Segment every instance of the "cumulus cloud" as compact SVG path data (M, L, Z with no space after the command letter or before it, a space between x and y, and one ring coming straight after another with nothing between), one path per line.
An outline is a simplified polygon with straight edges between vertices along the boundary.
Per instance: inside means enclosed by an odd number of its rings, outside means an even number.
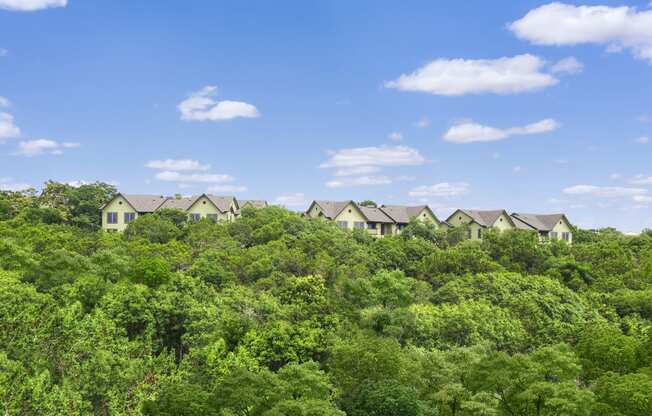
M388 137L390 140L399 141L403 140L403 135L399 132L393 132L389 134Z
M208 164L203 164L196 160L186 159L166 159L164 160L154 160L148 161L145 165L146 167L154 169L159 169L173 171L205 171L209 170L211 166Z
M553 119L546 119L521 127L515 127L503 129L484 125L471 121L459 123L453 126L444 134L443 139L450 142L462 144L477 142L483 142L503 140L515 135L528 135L539 134L556 130L561 125Z
M464 195L468 193L470 187L468 183L462 182L454 183L444 182L428 186L426 185L416 187L409 191L408 194L413 197L448 197Z
M215 186L210 186L207 190L208 193L239 193L247 191L247 187L239 185L213 185Z
M522 18L512 23L509 28L518 38L526 40L538 45L553 45L557 46L587 44L594 44L605 45L608 51L630 50L635 57L652 62L652 10L639 10L633 7L623 6L618 7L600 6L578 6L556 2L541 6L530 11Z
M372 166L384 167L393 166L407 166L420 165L425 162L425 158L416 149L405 146L381 146L377 147L348 148L330 152L330 159L320 165L321 168L345 168L365 166L365 167Z
M471 94L493 93L498 94L512 94L539 90L557 84L558 80L553 76L542 71L545 65L545 61L539 57L527 54L510 57L504 57L496 59L437 59L409 74L404 74L395 80L386 82L385 87L390 88L395 88L401 91L424 92L437 95L452 96Z
M155 176L156 179L164 181L184 183L220 183L231 182L235 179L231 175L225 174L201 174L197 173L189 174L184 174L174 171L163 171L157 173Z
M18 145L18 149L14 154L30 157L46 154L57 155L63 154L64 150L79 147L80 143L68 142L59 142L47 139L35 139L37 140L21 141Z
M635 141L636 143L644 145L649 143L650 142L650 138L646 136L642 136L635 139Z
M376 166L355 166L357 167L343 168L339 169L335 171L334 176L338 177L351 176L362 175L366 175L376 173L380 171L380 168Z
M552 65L550 69L552 73L559 74L577 74L583 71L584 65L574 57L568 57L563 59Z
M0 112L0 143L3 143L7 139L18 137L20 134L20 130L14 123L14 119L12 115L4 112Z
M217 86L207 86L192 94L178 105L182 120L195 121L219 121L228 120L236 118L255 118L260 116L256 107L246 102L225 100L219 101L213 99L217 92Z
M356 187L363 186L386 185L392 183L392 179L387 176L360 176L358 177L349 177L333 180L326 182L326 186L330 188L335 188Z
M62 7L66 7L68 0L0 0L0 9L15 11L26 11L24 12L41 10L49 8Z
M307 206L309 201L306 198L304 193L294 193L290 194L281 195L275 198L275 202L280 205L285 206Z
M630 181L631 184L638 185L652 185L652 176L646 176L642 174L637 174L639 175L634 176Z
M637 195L645 195L648 190L641 188L619 187L609 187L589 185L576 185L563 189L563 194L574 195L583 195L604 198L612 198L633 197Z

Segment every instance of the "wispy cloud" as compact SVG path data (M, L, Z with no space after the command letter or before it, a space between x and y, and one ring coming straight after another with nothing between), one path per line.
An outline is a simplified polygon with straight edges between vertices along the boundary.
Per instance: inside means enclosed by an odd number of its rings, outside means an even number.
M395 131L395 132L390 133L388 136L389 139L395 141L401 141L403 140L403 136L402 133L398 132Z
M339 169L335 171L334 176L339 177L349 176L366 175L376 173L382 170L376 166L355 166L357 167L343 168Z
M235 179L231 175L225 174L201 174L197 173L189 174L184 174L174 171L163 171L156 174L155 178L162 181L185 183L220 183L231 182Z
M50 8L63 7L67 5L68 0L0 0L0 9L3 9L13 11L20 11L25 12L36 11Z
M563 189L563 193L569 195L583 195L604 198L613 198L632 197L638 195L645 195L648 191L642 188L622 187L611 187L588 185L576 185Z
M414 126L418 128L426 128L430 126L430 122L427 118L423 118L418 121L414 123Z
M648 176L641 174L637 174L639 175L634 176L629 182L634 185L652 185L652 175Z
M192 94L178 105L182 120L193 121L220 121L229 120L237 118L255 118L261 115L255 106L245 102L224 100L225 101L218 101L213 98L217 93L217 86L207 86Z
M503 140L516 135L528 135L539 134L556 130L560 127L559 123L552 119L546 119L521 127L515 127L503 129L484 125L471 121L457 124L453 126L444 134L443 139L450 142L462 144L477 142L485 142Z
M7 98L0 96L0 108L6 108L10 106L11 104L11 103Z
M207 190L208 193L239 193L247 191L247 187L239 185L213 185L215 186L210 186Z
M454 183L444 182L431 185L427 185L419 186L410 190L408 194L413 197L450 197L463 195L469 193L470 184L463 182Z
M57 155L63 154L65 150L79 147L80 143L68 142L59 142L47 139L35 139L37 140L21 141L18 145L18 149L14 154L30 157L42 155L44 154Z
M416 149L405 146L381 146L377 147L368 147L343 149L330 152L330 158L319 166L322 168L337 168L367 166L378 166L382 167L395 166L409 166L420 165L425 162L425 158Z
M582 72L584 68L584 65L574 57L568 57L563 59L552 65L550 69L552 73L559 74L577 74Z
M644 145L648 144L650 142L650 138L646 136L642 136L635 139L635 142L639 144Z
M624 6L616 7L600 6L578 6L555 2L541 6L530 11L522 18L512 23L509 28L517 37L538 45L551 45L560 46L584 44L592 44L605 45L610 52L618 51L626 49L631 51L635 57L652 61L652 10L639 10L633 7Z
M392 184L392 179L387 176L360 176L358 177L349 177L333 180L326 182L326 186L330 188L338 188L355 187L364 186L383 185Z
M291 194L287 194L281 195L275 198L275 202L280 205L285 206L307 206L309 201L306 198L305 193L293 193Z
M504 57L496 59L437 59L409 74L404 74L395 80L386 82L385 87L390 88L395 88L401 91L422 92L438 95L451 96L488 93L503 94L512 94L539 90L557 84L558 80L552 75L541 71L545 65L545 61L539 57L528 54L511 57Z
M164 160L154 160L148 161L145 165L146 167L154 169L159 169L173 171L205 171L209 170L211 166L208 164L203 164L196 160L188 159L166 159Z

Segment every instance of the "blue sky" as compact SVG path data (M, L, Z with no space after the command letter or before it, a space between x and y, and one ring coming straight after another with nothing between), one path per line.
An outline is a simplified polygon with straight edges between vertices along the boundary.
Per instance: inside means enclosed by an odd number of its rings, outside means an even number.
M585 227L614 226L631 233L652 226L652 11L648 1L616 2L489 2L291 1L284 2L0 0L0 189L39 186L48 179L69 182L112 181L125 193L192 194L207 192L270 200L301 210L312 199L372 199L382 203L429 203L442 218L458 207L533 212L566 212L571 221Z

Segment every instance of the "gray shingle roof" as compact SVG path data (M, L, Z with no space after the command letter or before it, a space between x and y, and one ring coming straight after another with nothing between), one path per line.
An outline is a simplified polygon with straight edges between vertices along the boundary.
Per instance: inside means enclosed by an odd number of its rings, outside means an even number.
M193 204L197 197L184 197L179 199L175 198L169 198L157 209L174 209L187 210Z
M429 209L427 205L413 206L387 205L382 205L380 208L390 217L397 223L409 223L410 220L418 215L422 211L425 209Z
M250 204L253 208L255 208L259 209L267 207L268 205L267 201L263 200L238 200L239 204L241 208L245 206L246 204Z
M509 216L505 210L476 210L460 209L460 211L464 213L470 217L476 222L481 225L485 227L491 227L498 219L504 213L509 219Z
M363 215L366 217L369 222L384 223L394 223L394 220L388 216L385 212L379 208L372 207L358 206Z
M326 218L330 219L334 219L348 204L354 201L331 201L319 200L313 202L320 206L323 213Z
M206 194L206 197L223 213L228 212L235 198L231 196L218 196ZM238 208L236 203L236 209Z
M517 213L513 213L512 217L528 225L537 230L542 231L551 231L560 220L565 219L565 215L560 213L558 214L539 214Z
M123 194L119 194L123 196L127 201L137 212L144 213L153 212L161 206L168 198L158 195L145 195Z

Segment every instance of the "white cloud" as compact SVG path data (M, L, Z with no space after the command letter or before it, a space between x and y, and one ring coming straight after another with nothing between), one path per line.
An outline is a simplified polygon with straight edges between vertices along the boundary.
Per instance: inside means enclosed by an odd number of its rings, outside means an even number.
M420 165L425 162L425 158L420 154L418 150L405 146L382 146L378 147L368 147L343 149L330 152L330 159L319 166L322 168L341 168L379 166L383 167L390 166L403 166Z
M410 190L408 194L413 197L448 197L464 195L469 192L469 184L463 182L453 183L444 182L428 186L420 186Z
M637 195L633 197L633 200L636 202L644 204L652 203L652 196L642 195Z
M0 112L0 143L4 142L7 139L18 137L20 134L20 129L14 124L14 120L13 116L7 113Z
M32 186L28 184L15 182L12 178L0 178L0 191L5 191L14 192L23 191L32 188Z
M201 183L218 183L231 182L235 179L227 174L200 174L196 173L190 174L184 174L174 171L163 171L155 174L156 179L164 181L177 182L184 183L182 182Z
M652 185L652 176L646 176L642 174L639 174L635 176L629 181L631 184L638 185Z
M552 75L542 72L545 62L541 58L528 54L511 57L506 57L495 59L437 59L410 74L403 74L398 79L384 83L386 87L398 89L402 91L425 92L438 95L452 96L484 93L511 94L539 90L557 84L558 80Z
M563 59L552 65L550 69L552 73L569 74L577 74L582 72L584 68L584 65L574 57L568 57Z
M635 140L636 143L644 145L649 143L650 142L650 138L646 136L642 136L636 139Z
M11 103L7 98L0 96L0 108L5 108L10 106L11 104Z
M513 170L514 173L519 173L524 169L521 166L517 165L518 166L514 166L512 170Z
M15 11L35 11L50 8L61 7L65 7L67 4L67 0L0 0L0 9Z
M647 190L642 188L616 187L608 187L588 185L577 185L563 189L563 194L574 195L585 195L604 198L613 198L632 197L638 195L643 195L647 193Z
M389 134L388 137L390 140L399 141L403 140L403 135L399 132L393 132Z
M21 141L18 145L18 150L14 153L16 154L30 157L44 154L59 155L64 153L64 149L76 148L80 146L80 143L68 142L59 142L47 139L35 139L37 140Z
M333 175L337 177L349 176L366 175L376 173L381 169L375 166L357 166L355 167L346 168L338 169Z
M362 176L358 177L350 177L333 180L327 182L326 186L330 188L337 188L352 187L367 186L382 185L391 184L392 182L391 178L384 176Z
M422 118L422 119L414 123L414 126L418 128L426 128L430 126L430 121L426 118Z
M201 164L198 160L184 159L166 159L164 160L154 160L148 161L145 165L146 167L154 169L159 169L173 171L205 171L209 170L211 166L208 164Z
M443 135L443 140L461 144L476 142L484 142L502 140L514 135L526 135L539 134L556 130L561 125L552 119L546 119L521 127L516 127L504 129L487 126L471 121L463 122L453 126Z
M306 198L304 193L294 193L292 194L288 194L279 196L275 198L275 202L280 205L287 206L306 206L309 202Z
M610 179L613 180L621 180L623 175L619 173L613 173L610 175Z
M237 193L244 192L248 191L246 186L232 185L213 185L215 186L210 186L207 190L208 193Z
M606 45L608 51L616 51L628 49L638 58L645 59L652 62L652 10L638 11L635 7L622 6L618 7L598 6L578 6L555 2L541 6L530 11L522 18L512 23L509 28L518 37L539 45L551 45L560 46L564 45L595 44Z
M191 94L188 98L182 101L178 106L182 120L195 121L215 121L228 120L241 117L246 118L255 118L260 116L256 107L245 102L224 100L225 101L216 101L213 97L217 92L217 86L206 86L200 90Z

